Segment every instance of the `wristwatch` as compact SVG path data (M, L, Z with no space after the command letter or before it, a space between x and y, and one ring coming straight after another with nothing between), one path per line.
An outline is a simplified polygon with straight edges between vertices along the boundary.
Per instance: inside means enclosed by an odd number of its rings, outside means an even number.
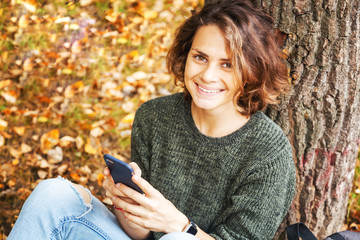
M190 233L188 234L196 235L198 231L196 224L195 224L189 220L189 224L186 227L183 232Z

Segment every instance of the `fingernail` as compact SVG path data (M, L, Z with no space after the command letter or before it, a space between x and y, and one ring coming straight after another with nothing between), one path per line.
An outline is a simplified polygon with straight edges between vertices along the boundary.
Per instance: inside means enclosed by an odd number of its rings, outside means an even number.
M137 181L140 179L139 176L135 175L134 174L133 178L136 182Z

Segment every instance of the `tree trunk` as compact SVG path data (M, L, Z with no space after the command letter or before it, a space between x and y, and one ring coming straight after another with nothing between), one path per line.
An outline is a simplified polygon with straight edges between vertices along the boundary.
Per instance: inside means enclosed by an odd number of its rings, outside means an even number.
M311 230L321 239L328 235L341 229L344 223L354 172L354 167L360 143L360 108L359 104L360 90L360 34L359 30L360 18L360 0L325 0L321 1L301 0L255 0L255 5L273 16L277 28L284 38L283 52L287 57L293 89L292 93L276 108L270 108L266 111L270 117L282 127L289 138L294 150L294 158L297 169L297 193L288 215L279 232L283 231L286 225L300 221L308 225Z
M297 169L297 192L288 215L279 229L277 236L284 230L287 225L300 221L306 223L318 238L322 239L334 232L339 231L343 226L354 173L354 167L360 143L360 108L359 104L360 92L360 28L360 0L325 0L321 1L309 0L252 0L255 6L262 9L274 18L279 38L283 44L283 52L287 59L293 91L277 108L267 108L267 114L282 127L289 138L294 150L294 159ZM205 3L213 2L217 0L206 0Z

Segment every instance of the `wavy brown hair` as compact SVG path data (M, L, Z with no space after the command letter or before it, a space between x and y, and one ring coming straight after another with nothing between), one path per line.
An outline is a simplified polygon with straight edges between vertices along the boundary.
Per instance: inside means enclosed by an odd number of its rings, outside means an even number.
M191 96L186 88L184 81L184 74L186 61L195 35L197 31L201 26L210 25L216 25L223 31L236 77L237 92L234 97L234 100L237 104L240 113L246 116L250 116L260 110L264 110L269 104L276 104L278 96L287 90L290 84L288 79L287 70L282 57L280 49L276 42L272 18L261 11L253 7L248 1L242 0L235 1L229 0L223 0L216 3L210 3L206 5L198 12L193 11L192 16L185 20L175 33L175 38L167 56L167 65L168 71L174 75L175 80L175 84L183 87L186 98L191 99Z

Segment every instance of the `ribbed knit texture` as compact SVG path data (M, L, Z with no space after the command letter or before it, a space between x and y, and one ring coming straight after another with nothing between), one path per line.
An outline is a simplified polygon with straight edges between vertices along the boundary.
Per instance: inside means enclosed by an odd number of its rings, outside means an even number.
M293 196L295 187L295 168L292 157L292 149L286 137L278 125L273 122L261 112L255 113L242 128L226 136L219 138L208 137L198 130L192 118L191 111L191 103L184 100L182 93L151 100L141 105L136 114L133 127L131 147L132 147L132 161L137 162L142 170L142 176L146 179L182 212L202 229L216 239L272 239L279 225L287 212ZM154 238L159 239L164 233L154 233Z

